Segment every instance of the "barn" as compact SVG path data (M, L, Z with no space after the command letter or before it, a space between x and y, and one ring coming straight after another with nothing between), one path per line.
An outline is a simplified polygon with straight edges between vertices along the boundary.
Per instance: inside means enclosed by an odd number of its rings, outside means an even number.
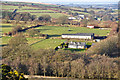
M62 38L75 39L94 39L94 33L79 33L75 34L62 34L61 38L62 36Z

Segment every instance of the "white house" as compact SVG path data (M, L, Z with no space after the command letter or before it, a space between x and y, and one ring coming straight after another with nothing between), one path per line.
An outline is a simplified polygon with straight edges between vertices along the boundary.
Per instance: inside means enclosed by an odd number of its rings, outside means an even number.
M81 49L86 49L87 47L85 42L71 42L68 44L68 48Z
M77 15L80 17L84 19L85 17L85 15Z
M94 28L94 26L90 25L86 26L89 28Z
M78 39L93 39L94 37L94 33L79 33L75 34L61 34L63 35L60 37L65 38L71 39L69 38Z
M79 20L81 20L85 18L85 16L83 15L78 15L77 18Z
M68 17L69 20L75 20L77 18L73 17Z

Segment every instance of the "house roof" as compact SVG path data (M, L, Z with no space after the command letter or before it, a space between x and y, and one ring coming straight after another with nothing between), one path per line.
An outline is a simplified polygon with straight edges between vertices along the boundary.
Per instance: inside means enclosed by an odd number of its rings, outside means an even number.
M93 25L86 25L89 26L95 26Z
M73 35L84 36L90 36L95 34L93 33L79 33L75 34L61 34L64 35Z

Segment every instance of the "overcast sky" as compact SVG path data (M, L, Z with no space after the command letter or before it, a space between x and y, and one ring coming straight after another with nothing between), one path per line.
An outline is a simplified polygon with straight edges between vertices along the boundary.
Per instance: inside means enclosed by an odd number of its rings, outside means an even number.
M24 2L22 1L29 2L116 2L120 1L120 0L1 0L4 1L21 1Z

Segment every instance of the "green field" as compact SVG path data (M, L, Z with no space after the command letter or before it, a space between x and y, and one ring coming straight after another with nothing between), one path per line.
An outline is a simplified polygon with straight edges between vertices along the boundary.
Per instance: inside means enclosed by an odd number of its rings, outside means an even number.
M51 16L53 18L60 18L58 17L65 15L61 13L31 13L32 15L36 15L38 17L42 15L47 14Z
M6 5L2 5L2 9L18 9L18 6Z
M43 38L42 40L38 42L33 45L30 45L34 48L32 49L40 49L38 48L43 49L47 49L52 48L53 49L58 46L61 42L65 41L67 40L59 39L46 39L44 40Z
M43 39L39 39L31 38L25 38L28 40L28 44L32 45L33 44Z
M53 12L55 11L49 10L19 10L16 12Z
M2 31L1 29L0 33L6 33L12 30L13 25L11 24L0 24L2 27Z
M51 26L42 26L35 29L38 29L42 32L40 33L48 34L55 37L55 34L57 36L61 36L61 34L68 34L81 33L95 33L95 35L105 36L106 35L110 32L109 30L105 30L95 29L91 29L84 27L65 27ZM67 31L70 30L72 31Z

